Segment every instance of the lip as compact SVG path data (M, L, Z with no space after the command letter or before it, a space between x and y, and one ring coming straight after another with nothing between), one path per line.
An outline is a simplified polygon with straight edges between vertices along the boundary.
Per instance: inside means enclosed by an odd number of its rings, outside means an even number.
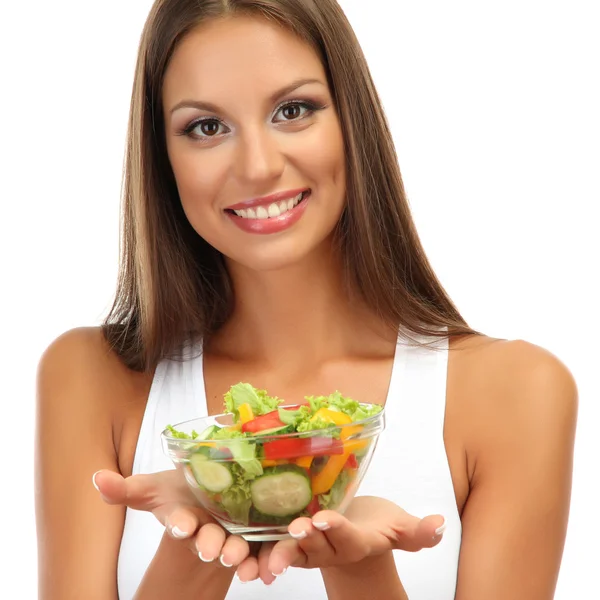
M308 192L310 188L300 188L298 189L288 190L274 193L270 195L259 198L252 199L240 202L236 204L226 207L226 210L240 210L258 206L266 206L283 200L287 200L295 197L299 194Z
M307 206L312 193L308 191L297 205L280 216L264 219L251 219L241 217L232 212L226 211L227 217L238 227L244 232L256 234L274 234L286 230L295 224L302 216ZM287 199L287 196L282 196L281 200ZM299 190L296 195L302 191L303 190ZM253 205L243 205L248 207Z

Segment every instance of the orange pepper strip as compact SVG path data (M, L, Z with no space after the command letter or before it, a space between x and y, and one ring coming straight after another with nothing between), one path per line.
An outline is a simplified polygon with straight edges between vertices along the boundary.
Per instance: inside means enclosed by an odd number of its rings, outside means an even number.
M331 455L322 470L312 478L312 489L314 496L328 492L331 488L344 467L347 461L350 451L345 449L345 451L341 454Z
M289 460L287 459L261 459L261 464L264 468L278 466L282 465L289 464Z
M309 469L312 463L314 457L310 456L304 456L297 459L296 462L297 465L304 468Z

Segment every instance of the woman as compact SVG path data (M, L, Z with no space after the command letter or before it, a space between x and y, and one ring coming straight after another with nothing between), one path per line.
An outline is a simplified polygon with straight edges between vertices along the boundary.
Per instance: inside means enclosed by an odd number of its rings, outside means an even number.
M568 516L577 395L571 374L552 354L525 342L491 339L469 328L432 272L412 223L390 135L363 56L351 29L335 0L157 0L142 35L132 98L125 180L122 266L115 304L103 328L70 330L50 345L40 362L38 378L37 499L41 599L261 598L516 599L551 599L558 574ZM222 411L222 393L241 379L287 400L339 390L352 397L386 404L387 424L359 494L343 516L327 511L292 522L288 540L251 549L240 537L229 536L196 507L162 451L158 434L165 424ZM73 431L81 442L73 454Z

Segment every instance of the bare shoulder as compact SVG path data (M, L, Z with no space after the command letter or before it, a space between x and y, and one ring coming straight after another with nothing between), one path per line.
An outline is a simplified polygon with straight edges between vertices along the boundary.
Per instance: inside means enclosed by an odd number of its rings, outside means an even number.
M45 350L38 363L38 391L42 391L48 387L58 390L69 391L69 395L80 410L92 410L99 408L107 413L134 398L147 389L149 375L132 371L123 364L115 352L111 349L99 327L83 327L70 330L57 337ZM84 393L86 402L83 397L77 397L76 392ZM51 396L47 401L52 402Z
M550 434L552 424L573 428L577 413L578 399L576 382L568 367L556 356L546 349L524 340L509 341L481 336L459 340L451 347L457 352L454 361L455 369L449 371L450 383L461 390L462 408L476 420L477 427L471 429L484 435L489 429L499 433L499 427L504 423L514 433L519 432L519 425L540 433L545 429Z
M38 377L52 378L58 375L62 377L67 375L71 383L75 378L90 377L104 377L108 374L111 378L126 377L127 369L119 360L115 353L111 350L99 327L82 327L70 330L62 334L50 343L41 356L38 366Z

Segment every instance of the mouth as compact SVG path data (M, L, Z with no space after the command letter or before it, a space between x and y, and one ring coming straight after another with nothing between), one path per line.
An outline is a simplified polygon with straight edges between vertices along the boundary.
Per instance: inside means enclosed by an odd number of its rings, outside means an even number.
M275 219L284 215L295 208L300 204L303 203L310 194L310 190L305 190L290 198L280 200L267 203L259 204L245 208L228 208L224 211L243 219L254 220L262 220Z

